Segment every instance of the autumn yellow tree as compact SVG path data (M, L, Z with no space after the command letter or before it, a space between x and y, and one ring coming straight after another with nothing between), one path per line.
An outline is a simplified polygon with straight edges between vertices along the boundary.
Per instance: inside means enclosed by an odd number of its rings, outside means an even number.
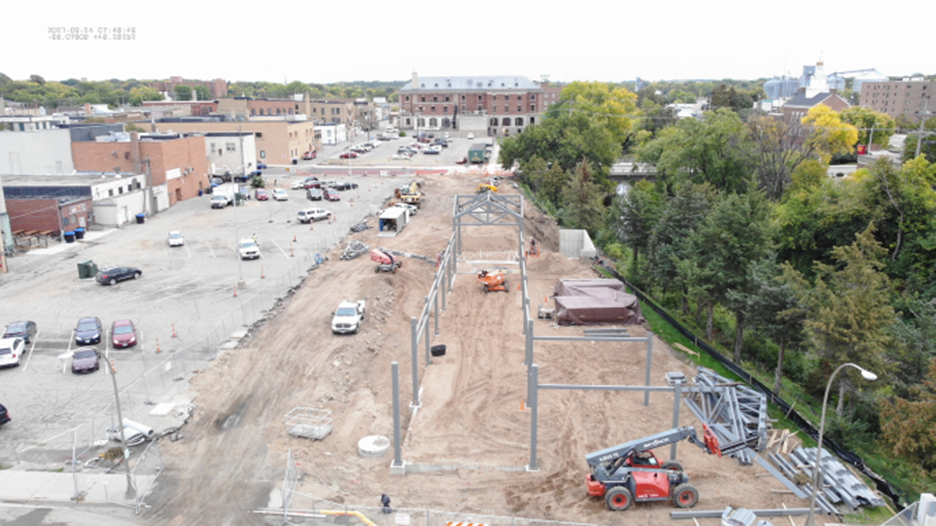
M809 126L811 130L805 140L815 146L815 152L821 156L826 165L833 155L850 153L853 149L858 140L858 131L856 127L843 121L840 114L824 104L819 104L809 110L807 114L801 121L803 125Z

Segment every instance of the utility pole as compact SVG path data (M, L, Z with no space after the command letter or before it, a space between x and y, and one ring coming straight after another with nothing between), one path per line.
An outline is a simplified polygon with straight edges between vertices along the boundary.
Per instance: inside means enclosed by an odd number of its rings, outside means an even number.
M924 111L920 114L921 116L920 128L918 132L918 143L916 148L915 157L919 157L921 150L922 140L924 136L928 136L932 135L936 132L924 132L924 125L926 121L929 114L928 109L928 102L931 96L924 96Z
M126 499L132 499L136 497L136 491L133 482L129 464L129 452L126 440L124 427L119 400L119 396L116 379L116 370L112 361L107 361L107 365L110 369L114 392L116 409L118 418L118 427L120 431L121 443L123 454L123 461L126 471L127 480Z

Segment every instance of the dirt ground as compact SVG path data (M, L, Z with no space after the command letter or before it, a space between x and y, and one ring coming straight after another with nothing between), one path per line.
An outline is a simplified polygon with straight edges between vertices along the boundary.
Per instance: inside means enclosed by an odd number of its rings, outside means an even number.
M147 516L156 524L255 524L264 520L248 511L268 505L271 492L282 486L287 448L296 454L304 477L297 490L344 504L377 506L381 493L388 493L397 507L607 524L669 524L670 504L639 504L623 514L608 511L602 500L586 495L586 453L669 429L672 425L673 395L654 393L649 407L643 407L643 393L544 391L540 395L538 472L493 468L523 468L529 461L530 410L522 410L526 388L519 274L508 276L510 291L485 294L471 273L459 274L432 344L446 343L447 353L425 369L420 345L422 407L411 416L410 318L419 314L436 268L417 259L406 259L397 274L375 273L368 257L342 262L334 249L328 262L312 273L279 313L253 332L249 341L235 351L224 354L193 381L198 411L183 431L186 439L161 446L167 469ZM741 467L732 459L709 456L685 441L679 445L679 457L701 495L696 509L805 507L807 503L791 495L770 492L784 488L761 467ZM643 384L645 360L644 343L537 343L535 357L542 383ZM378 240L374 229L353 235L372 247L383 246L434 257L450 238L453 195L474 193L477 177L425 176L426 202L400 237ZM559 278L595 277L587 261L572 261L558 254L558 227L527 203L525 228L542 244L543 256L529 260L530 296L534 306L543 301ZM356 449L361 437L376 434L392 437L391 361L400 362L404 460L408 463L465 467L431 473L390 476L392 449L380 459L361 458ZM283 415L298 405L332 411L335 429L323 442L288 436ZM335 336L328 330L332 312L341 299L368 299L368 316L359 335ZM516 248L516 231L509 227L468 227L464 237L464 251L506 251ZM665 372L679 370L691 377L695 369L659 339L653 340L652 383L663 386ZM559 328L537 319L536 333L581 335L581 328ZM684 406L680 425L700 425ZM631 327L632 336L645 336L646 326ZM656 451L668 458L669 447Z

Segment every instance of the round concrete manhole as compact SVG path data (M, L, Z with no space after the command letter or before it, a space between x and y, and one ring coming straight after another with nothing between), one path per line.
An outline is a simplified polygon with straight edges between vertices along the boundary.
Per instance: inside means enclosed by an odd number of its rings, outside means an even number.
M358 451L361 456L369 458L377 458L382 456L390 447L390 441L387 437L379 435L372 435L362 438L358 443Z

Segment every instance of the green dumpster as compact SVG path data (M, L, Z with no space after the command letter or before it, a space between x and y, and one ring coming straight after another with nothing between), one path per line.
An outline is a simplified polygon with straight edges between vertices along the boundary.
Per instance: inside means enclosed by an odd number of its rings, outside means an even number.
M93 261L89 260L87 261L78 263L78 274L80 279L94 278L98 271L98 267Z

